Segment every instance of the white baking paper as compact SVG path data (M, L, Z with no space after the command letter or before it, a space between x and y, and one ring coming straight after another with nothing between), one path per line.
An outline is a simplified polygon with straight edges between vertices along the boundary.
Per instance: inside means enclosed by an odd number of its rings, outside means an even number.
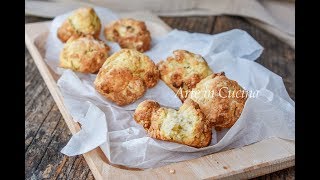
M82 130L73 136L61 152L70 156L81 154L100 146L111 163L123 165L128 167L145 168L153 168L171 163L194 158L232 148L241 147L271 137L277 137L289 140L295 140L295 104L289 96L284 86L282 78L255 62L262 52L263 48L247 33L237 29L215 35L211 35L174 30L162 37L153 37L152 49L145 53L156 63L172 54L172 50L183 49L200 54L204 57L213 71L218 72L224 71L227 77L236 81L247 90L259 91L258 96L247 100L241 116L232 128L217 132L213 130L213 137L210 146L199 149L175 143L158 140L148 137L143 128L133 120L133 114L136 107L140 102L146 99L152 99L158 101L161 105L177 109L181 104L180 100L176 97L172 90L161 81L153 88L148 90L144 96L136 102L124 107L120 107L107 100L94 90L93 84L96 74L84 74L58 68L59 53L63 45L56 37L56 29L68 15L63 15L55 18L52 24L46 47L46 60L51 68L61 76L58 82L66 106L74 119L80 123ZM118 17L110 11L103 8L95 8L103 25ZM113 52L120 50L116 43L106 42L112 46Z

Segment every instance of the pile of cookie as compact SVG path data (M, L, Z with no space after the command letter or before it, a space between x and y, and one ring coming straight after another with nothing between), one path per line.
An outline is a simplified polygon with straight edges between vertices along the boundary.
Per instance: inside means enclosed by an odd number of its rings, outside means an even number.
M144 127L149 136L154 138L183 144L198 148L208 146L212 138L212 128L219 130L232 127L240 116L246 102L247 96L230 96L230 91L240 91L244 89L235 81L227 78L223 72L214 74L203 57L185 50L175 50L172 56L156 64L147 56L143 53L151 48L151 36L144 22L132 19L121 19L111 23L104 28L104 35L106 40L118 43L122 49L110 56L110 48L99 37L101 29L101 22L93 8L81 8L74 11L63 23L57 32L57 37L64 43L64 47L60 54L60 67L84 73L98 73L94 82L95 89L107 99L121 106L127 105L142 97L148 89L154 87L160 79L174 91L183 103L179 110L161 107L157 101L147 100L140 103L135 111L134 116L135 121ZM205 95L208 91L217 93L209 95ZM196 97L192 92L198 92Z

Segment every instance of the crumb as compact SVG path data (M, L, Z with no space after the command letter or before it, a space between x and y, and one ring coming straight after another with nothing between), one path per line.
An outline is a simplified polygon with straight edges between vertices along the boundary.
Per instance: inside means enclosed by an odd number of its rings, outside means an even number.
M225 169L227 169L227 167L225 166L222 167Z
M174 169L170 169L170 171L169 171L171 174L175 174L175 170Z

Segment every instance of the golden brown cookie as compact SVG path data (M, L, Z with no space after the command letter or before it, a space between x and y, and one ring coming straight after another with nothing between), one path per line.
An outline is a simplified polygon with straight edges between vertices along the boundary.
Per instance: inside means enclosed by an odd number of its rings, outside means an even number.
M110 49L103 41L95 39L91 36L86 36L78 38L73 37L68 40L64 45L63 49L60 53L60 67L65 68L71 69L75 71L86 73L96 73L104 63L108 56Z
M169 57L164 61L159 62L157 66L160 72L160 78L176 93L179 98L183 101L187 98L188 93L196 86L196 84L209 75L213 73L212 72L204 58L199 55L190 52L185 50L177 50L173 52L174 56Z
M87 7L89 8L80 8L74 11L71 16L68 17L58 29L57 34L58 38L63 42L65 42L70 38L73 36L75 37L79 37L83 35L91 35L95 37L96 38L98 38L100 33L101 27L101 23L99 18L95 12L93 8Z
M116 21L105 27L104 33L107 40L112 41L119 43L120 47L123 48L134 49L141 52L144 52L150 49L151 45L151 39L150 32L148 31L144 22L129 18L127 19L121 19Z
M201 110L204 114L211 125L215 127L218 130L222 128L230 128L237 121L240 116L245 104L247 97L242 87L235 81L228 79L223 72L219 73L213 74L200 81L193 90L188 96L188 99L191 99L199 104Z
M174 142L191 146L199 148L204 147L209 145L211 141L212 128L208 125L206 120L197 103L188 98L178 110L167 108L162 107L156 102L151 100L147 100L140 103L135 111L134 116L135 121L143 126L149 135L150 137L162 140Z
M149 59L149 57L135 50L127 49L122 49L108 58L103 65L100 70L94 82L96 90L105 97L110 100L121 106L129 104L135 101L140 98L144 94L147 89L155 86L159 78L159 73L153 61Z

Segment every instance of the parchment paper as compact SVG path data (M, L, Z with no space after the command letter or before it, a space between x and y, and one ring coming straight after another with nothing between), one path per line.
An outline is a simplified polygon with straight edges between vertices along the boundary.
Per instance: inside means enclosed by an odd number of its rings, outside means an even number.
M194 158L219 151L246 145L271 137L277 137L289 140L295 140L295 103L289 96L283 83L282 78L255 62L262 52L263 48L246 32L237 29L215 35L211 35L174 30L162 37L152 37L152 49L145 53L156 63L172 54L172 50L183 49L200 54L204 57L213 71L218 72L224 71L227 77L236 81L247 90L259 91L258 96L247 100L241 116L232 128L217 132L213 130L213 137L210 146L198 149L184 145L153 139L147 136L143 128L133 120L133 113L137 105L145 99L152 99L167 107L178 108L181 104L180 100L176 97L172 90L161 81L153 88L148 90L144 96L134 103L123 107L118 106L107 100L94 90L93 84L96 74L84 74L58 68L59 53L63 46L56 36L56 30L67 16L66 14L55 18L52 24L46 47L46 60L51 68L61 76L57 83L63 95L65 104L74 119L80 123L82 130L73 136L61 152L70 156L81 154L100 146L111 163L140 168L153 168L171 163ZM113 20L118 18L115 14L105 8L94 8L102 21L103 26ZM105 42L112 47L112 53L120 49L116 43ZM101 39L105 38L101 35Z

